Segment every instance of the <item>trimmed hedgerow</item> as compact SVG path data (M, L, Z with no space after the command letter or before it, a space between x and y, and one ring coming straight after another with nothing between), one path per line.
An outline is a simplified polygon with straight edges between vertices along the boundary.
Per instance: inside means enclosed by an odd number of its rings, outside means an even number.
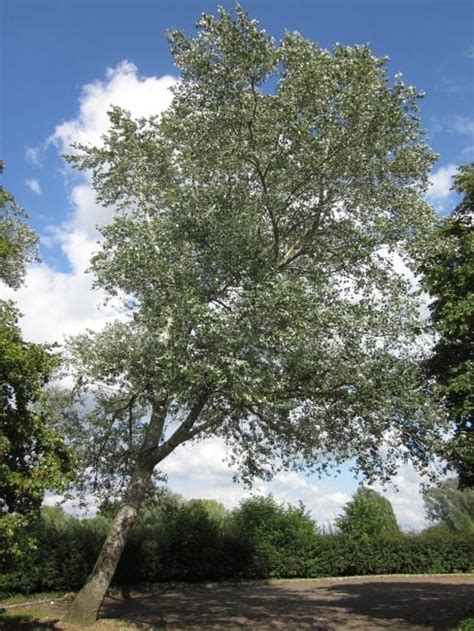
M333 576L469 572L474 570L474 540L467 535L457 535L448 531L393 535L360 540L338 534L321 534L303 508L281 506L271 498L253 498L244 502L231 513L210 511L206 502L177 502L162 510L153 511L133 527L114 580L119 584L144 582L221 580L235 578L311 578ZM66 515L59 509L47 509L35 529L37 549L0 567L0 594L37 592L50 590L67 591L80 587L92 568L108 528L108 519L103 516L81 520Z

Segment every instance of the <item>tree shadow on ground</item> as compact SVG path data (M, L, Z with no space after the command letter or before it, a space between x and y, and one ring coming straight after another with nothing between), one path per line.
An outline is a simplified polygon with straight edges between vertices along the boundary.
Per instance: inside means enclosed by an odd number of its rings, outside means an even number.
M369 580L361 582L321 584L308 582L278 584L274 585L190 586L173 589L158 595L139 595L121 602L107 600L101 612L101 617L118 617L132 621L144 628L151 627L179 629L232 629L241 628L264 629L311 629L315 631L328 631L374 629L427 630L444 631L452 628L460 618L471 613L474 600L474 583L468 580L454 584L438 582L390 581L378 582Z
M56 631L61 628L56 624L60 621L56 620L43 622L31 616L19 615L0 615L0 631L45 631L49 630Z
M326 590L338 597L338 606L342 607L350 614L362 615L372 618L391 620L402 620L409 624L430 627L435 631L451 630L459 619L474 613L474 583L454 584L447 584L431 582L367 582L356 584L343 584L330 586Z

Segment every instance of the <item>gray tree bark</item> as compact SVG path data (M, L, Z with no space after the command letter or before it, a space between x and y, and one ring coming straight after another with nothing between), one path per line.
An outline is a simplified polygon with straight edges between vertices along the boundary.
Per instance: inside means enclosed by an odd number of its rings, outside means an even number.
M85 584L76 596L65 619L66 622L83 625L92 625L96 620L98 612L114 574L125 545L126 540L129 530L135 519L146 492L154 467L148 464L148 467L142 467L138 468L127 492L124 500L116 516L113 521L109 532L94 567Z
M66 622L82 625L91 625L96 621L98 612L111 582L125 545L129 530L135 520L146 493L155 466L169 455L179 445L199 433L204 427L195 428L195 424L210 394L204 392L190 409L186 418L171 436L163 444L159 444L162 435L166 413L166 399L154 406L144 441L140 453L136 470L119 510L112 524L95 565L85 584L77 594L65 619Z

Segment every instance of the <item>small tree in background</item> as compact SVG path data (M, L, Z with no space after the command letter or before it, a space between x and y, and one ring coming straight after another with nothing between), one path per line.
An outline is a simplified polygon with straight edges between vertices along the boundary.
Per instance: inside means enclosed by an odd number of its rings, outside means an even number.
M352 540L367 541L385 536L395 535L399 535L400 531L393 508L389 500L385 498L376 491L365 487L360 487L354 495L352 500L345 505L344 509L344 513L336 519L336 525L342 535Z
M248 566L246 570L247 575L257 577L280 576L306 576L306 571L305 567L311 557L316 538L317 530L316 526L303 506L284 506L275 501L272 496L258 496L242 501L238 508L233 511L231 519L231 530L239 539L248 544Z

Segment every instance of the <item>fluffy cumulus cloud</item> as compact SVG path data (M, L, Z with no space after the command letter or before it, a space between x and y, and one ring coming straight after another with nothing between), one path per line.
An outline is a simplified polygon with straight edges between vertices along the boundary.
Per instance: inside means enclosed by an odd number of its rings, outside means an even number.
M70 267L58 269L44 263L34 265L29 270L25 287L14 294L3 289L2 294L15 298L25 316L22 322L25 338L34 341L61 341L64 335L77 334L85 328L100 329L108 319L117 315L113 306L99 308L103 301L101 292L92 290L90 276L85 272L99 236L95 225L108 223L112 212L97 205L87 176L70 180L66 169L66 179L71 210L68 220L58 226L51 226L44 241L51 248L58 248ZM132 63L125 61L108 71L104 79L85 85L82 89L76 117L59 124L42 146L55 146L59 153L68 152L72 143L98 144L108 126L107 111L111 105L119 105L138 117L158 114L169 106L172 96L169 89L176 80L172 76L142 77ZM183 445L164 463L163 470L168 476L170 488L186 497L206 497L216 499L231 508L251 492L232 481L234 471L228 467L226 447L220 440L215 439L192 445ZM278 501L296 503L301 499L319 523L326 524L339 514L357 485L347 477L347 492L336 489L329 478L322 481L289 472L278 474L271 483L257 483L252 492L260 494L272 493ZM417 478L410 470L402 469L397 480L399 493L389 492L401 522L414 528L423 524ZM435 197L447 197L453 166L449 165L435 173L430 194ZM41 167L42 148L29 148L26 157L33 166ZM48 496L47 503L54 503L56 497Z
M169 88L175 83L176 79L168 75L160 77L141 77L138 73L137 67L129 61L123 61L114 68L109 68L106 73L106 81L95 81L83 87L81 96L78 116L57 126L50 139L62 149L68 151L73 143L100 145L102 136L109 126L108 111L112 105L117 105L129 111L134 117L144 117L156 115L165 110L171 102L172 96Z

